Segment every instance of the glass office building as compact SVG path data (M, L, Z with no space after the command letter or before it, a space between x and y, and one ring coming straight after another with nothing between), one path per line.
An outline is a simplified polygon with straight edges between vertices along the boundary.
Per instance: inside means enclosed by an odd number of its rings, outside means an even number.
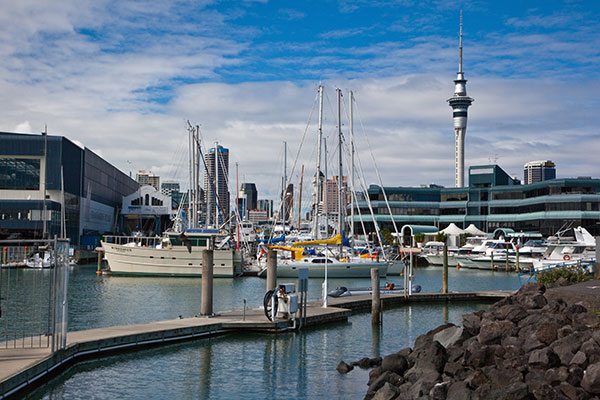
M99 234L112 233L117 225L118 209L122 203L122 197L137 190L138 184L133 180L87 148L82 149L65 137L35 134L24 134L0 132L0 238L41 238L45 230L48 237L60 236L62 223L61 208L64 203L65 224L66 232L72 244L87 244L92 247L96 242Z
M462 188L446 188L434 185L427 187L385 187L385 191L391 211L390 215L381 186L372 185L367 191L375 213L374 217L382 229L386 228L394 232L394 221L399 230L403 224L434 225L442 229L452 223L464 228L473 223L480 229L489 232L499 228L510 228L516 231L537 231L548 237L566 226L583 226L593 235L600 235L600 179L584 178L569 178L548 180L522 186L519 180L511 177L497 165L470 166L469 173L469 186ZM373 231L373 224L366 200L358 203L359 212L354 212L355 231L362 232L362 223L368 233Z

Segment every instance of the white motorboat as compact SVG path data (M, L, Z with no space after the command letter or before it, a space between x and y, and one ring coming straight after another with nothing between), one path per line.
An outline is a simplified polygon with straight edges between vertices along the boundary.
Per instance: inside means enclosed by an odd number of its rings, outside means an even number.
M35 253L33 256L29 258L24 261L25 265L29 268L40 269L48 268L52 268L54 264L54 259L49 251L45 251L42 258L39 253Z
M340 286L335 289L329 292L328 296L337 298L338 297L358 296L363 295L370 295L373 293L373 289L370 287L348 288L343 286ZM401 287L397 287L393 283L380 287L379 294L404 294L405 290ZM417 293L421 292L421 285L412 285L412 293Z
M427 242L423 247L419 256L426 259L426 260L430 265L441 266L443 265L443 252L444 242L431 241L433 242ZM458 249L454 248L448 248L448 266L454 267L458 265L456 257Z
M218 230L191 230L184 233L168 232L163 238L157 237L151 238L107 236L105 241L100 242L111 274L116 275L174 276L200 277L202 273L203 250L208 249L218 236ZM242 274L242 256L240 251L232 249L213 249L213 277L233 277Z

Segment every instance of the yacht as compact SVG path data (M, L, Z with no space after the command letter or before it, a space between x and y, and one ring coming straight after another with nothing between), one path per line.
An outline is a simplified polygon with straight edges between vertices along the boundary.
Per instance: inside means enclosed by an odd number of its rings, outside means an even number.
M166 232L163 237L107 236L101 243L103 253L108 265L109 271L112 275L174 276L201 277L202 269L203 250L208 249L221 238L217 229L192 229L184 233L172 232ZM234 277L242 274L242 253L238 250L226 248L227 241L221 240L213 252L213 277Z

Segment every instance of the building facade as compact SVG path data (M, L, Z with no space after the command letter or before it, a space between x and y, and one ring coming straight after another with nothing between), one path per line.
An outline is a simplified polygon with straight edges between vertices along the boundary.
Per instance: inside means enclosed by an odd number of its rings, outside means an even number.
M140 186L148 185L153 187L157 190L160 190L160 180L159 176L155 175L150 171L139 169L136 175L136 180Z
M228 220L230 213L230 196L228 188L229 168L229 150L217 144L216 148L211 148L205 155L206 171L205 169L204 189L206 208L206 222L207 226L213 226L220 225Z
M530 184L552 179L556 179L556 170L555 165L552 161L548 160L543 160L539 161L533 161L529 162L524 165L524 184Z
M548 237L566 226L583 226L593 235L600 235L600 179L582 178L554 179L526 185L521 185L519 180L512 178L497 165L471 166L469 172L469 186L464 188L446 188L435 186L421 188L401 187L385 187L392 213L390 217L381 187L373 185L368 190L369 197L376 215L374 216L380 227L394 231L394 222L399 230L403 224L434 225L442 229L452 223L464 228L473 223L480 229L489 232L497 228L510 228L516 231L537 231ZM361 232L361 217L367 232L373 232L373 225L366 201L360 201L354 220L355 231Z
M82 149L65 137L45 135L0 132L0 238L41 238L45 231L47 237L60 236L62 221L61 209L64 203L65 227L66 233L72 244L94 246L97 242L98 235L113 232L117 227L117 220L124 196L136 191L138 187L138 183L87 148Z
M269 219L273 217L273 200L263 199L261 199L257 201L257 209L262 211L266 211L267 213L267 218L270 218Z

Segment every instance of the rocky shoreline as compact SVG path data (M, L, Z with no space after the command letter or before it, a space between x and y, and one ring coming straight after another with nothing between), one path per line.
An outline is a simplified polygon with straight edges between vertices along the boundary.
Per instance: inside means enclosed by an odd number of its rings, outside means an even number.
M382 358L367 358L348 364L342 361L336 369L341 373L347 373L356 366L370 369L368 387L365 399L383 400L398 399L466 400L525 399L582 399L600 399L600 321L597 315L590 312L581 304L568 304L561 299L546 295L544 285L531 283L524 286L514 295L495 303L488 309L463 316L463 327L452 324L443 325L417 338L412 349L406 348Z

